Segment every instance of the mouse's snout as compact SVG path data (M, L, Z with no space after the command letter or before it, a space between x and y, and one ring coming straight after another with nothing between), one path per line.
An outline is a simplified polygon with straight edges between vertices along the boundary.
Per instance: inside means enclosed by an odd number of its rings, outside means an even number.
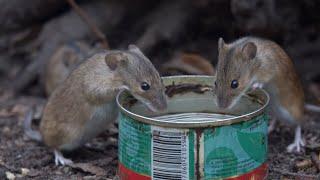
M226 97L219 95L217 97L217 104L219 108L224 109L228 108L230 105L230 100Z
M158 94L158 97L153 99L153 102L152 100L151 104L153 107L152 109L156 111L164 111L167 107L167 100L165 95L164 94L160 94L159 96Z

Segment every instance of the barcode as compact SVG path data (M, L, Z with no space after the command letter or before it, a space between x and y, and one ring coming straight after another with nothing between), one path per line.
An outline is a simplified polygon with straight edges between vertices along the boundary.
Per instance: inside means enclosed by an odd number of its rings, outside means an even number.
M189 168L188 159L188 139L187 132L179 131L180 130L172 131L168 132L167 130L159 128L153 128L152 151L152 180L185 180L189 179L188 166Z

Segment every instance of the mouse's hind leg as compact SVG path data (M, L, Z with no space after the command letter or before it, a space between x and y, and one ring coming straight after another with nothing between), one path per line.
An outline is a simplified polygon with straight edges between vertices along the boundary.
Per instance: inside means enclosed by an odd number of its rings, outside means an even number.
M305 143L302 138L301 131L301 126L299 125L296 127L295 134L294 142L288 146L287 147L287 151L290 152L300 152L302 151L304 146L305 146Z
M73 161L64 157L62 153L58 150L54 150L55 162L56 166L57 165L61 164L62 166L66 165L73 164Z

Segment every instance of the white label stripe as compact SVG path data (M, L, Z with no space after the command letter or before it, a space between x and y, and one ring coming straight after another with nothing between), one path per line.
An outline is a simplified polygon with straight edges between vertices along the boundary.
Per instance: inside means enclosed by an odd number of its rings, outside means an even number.
M186 131L173 129L168 129L157 127L152 126L152 144L151 142L152 150L152 179L157 180L157 179L184 180L188 179L189 175L188 170L189 170L188 155L189 155L188 150L188 134Z

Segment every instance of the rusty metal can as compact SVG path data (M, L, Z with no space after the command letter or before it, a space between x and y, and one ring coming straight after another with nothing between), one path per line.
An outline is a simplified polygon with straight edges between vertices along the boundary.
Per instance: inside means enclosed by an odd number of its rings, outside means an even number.
M170 179L232 179L236 180L243 179L265 179L267 175L267 130L268 118L265 111L269 101L269 95L261 89L243 96L233 108L223 111L217 107L211 85L214 80L212 76L173 76L162 78L167 89L168 101L168 107L166 112L155 114L150 111L143 105L137 101L127 92L120 92L117 98L117 102L120 109L119 128L119 178L125 180Z

